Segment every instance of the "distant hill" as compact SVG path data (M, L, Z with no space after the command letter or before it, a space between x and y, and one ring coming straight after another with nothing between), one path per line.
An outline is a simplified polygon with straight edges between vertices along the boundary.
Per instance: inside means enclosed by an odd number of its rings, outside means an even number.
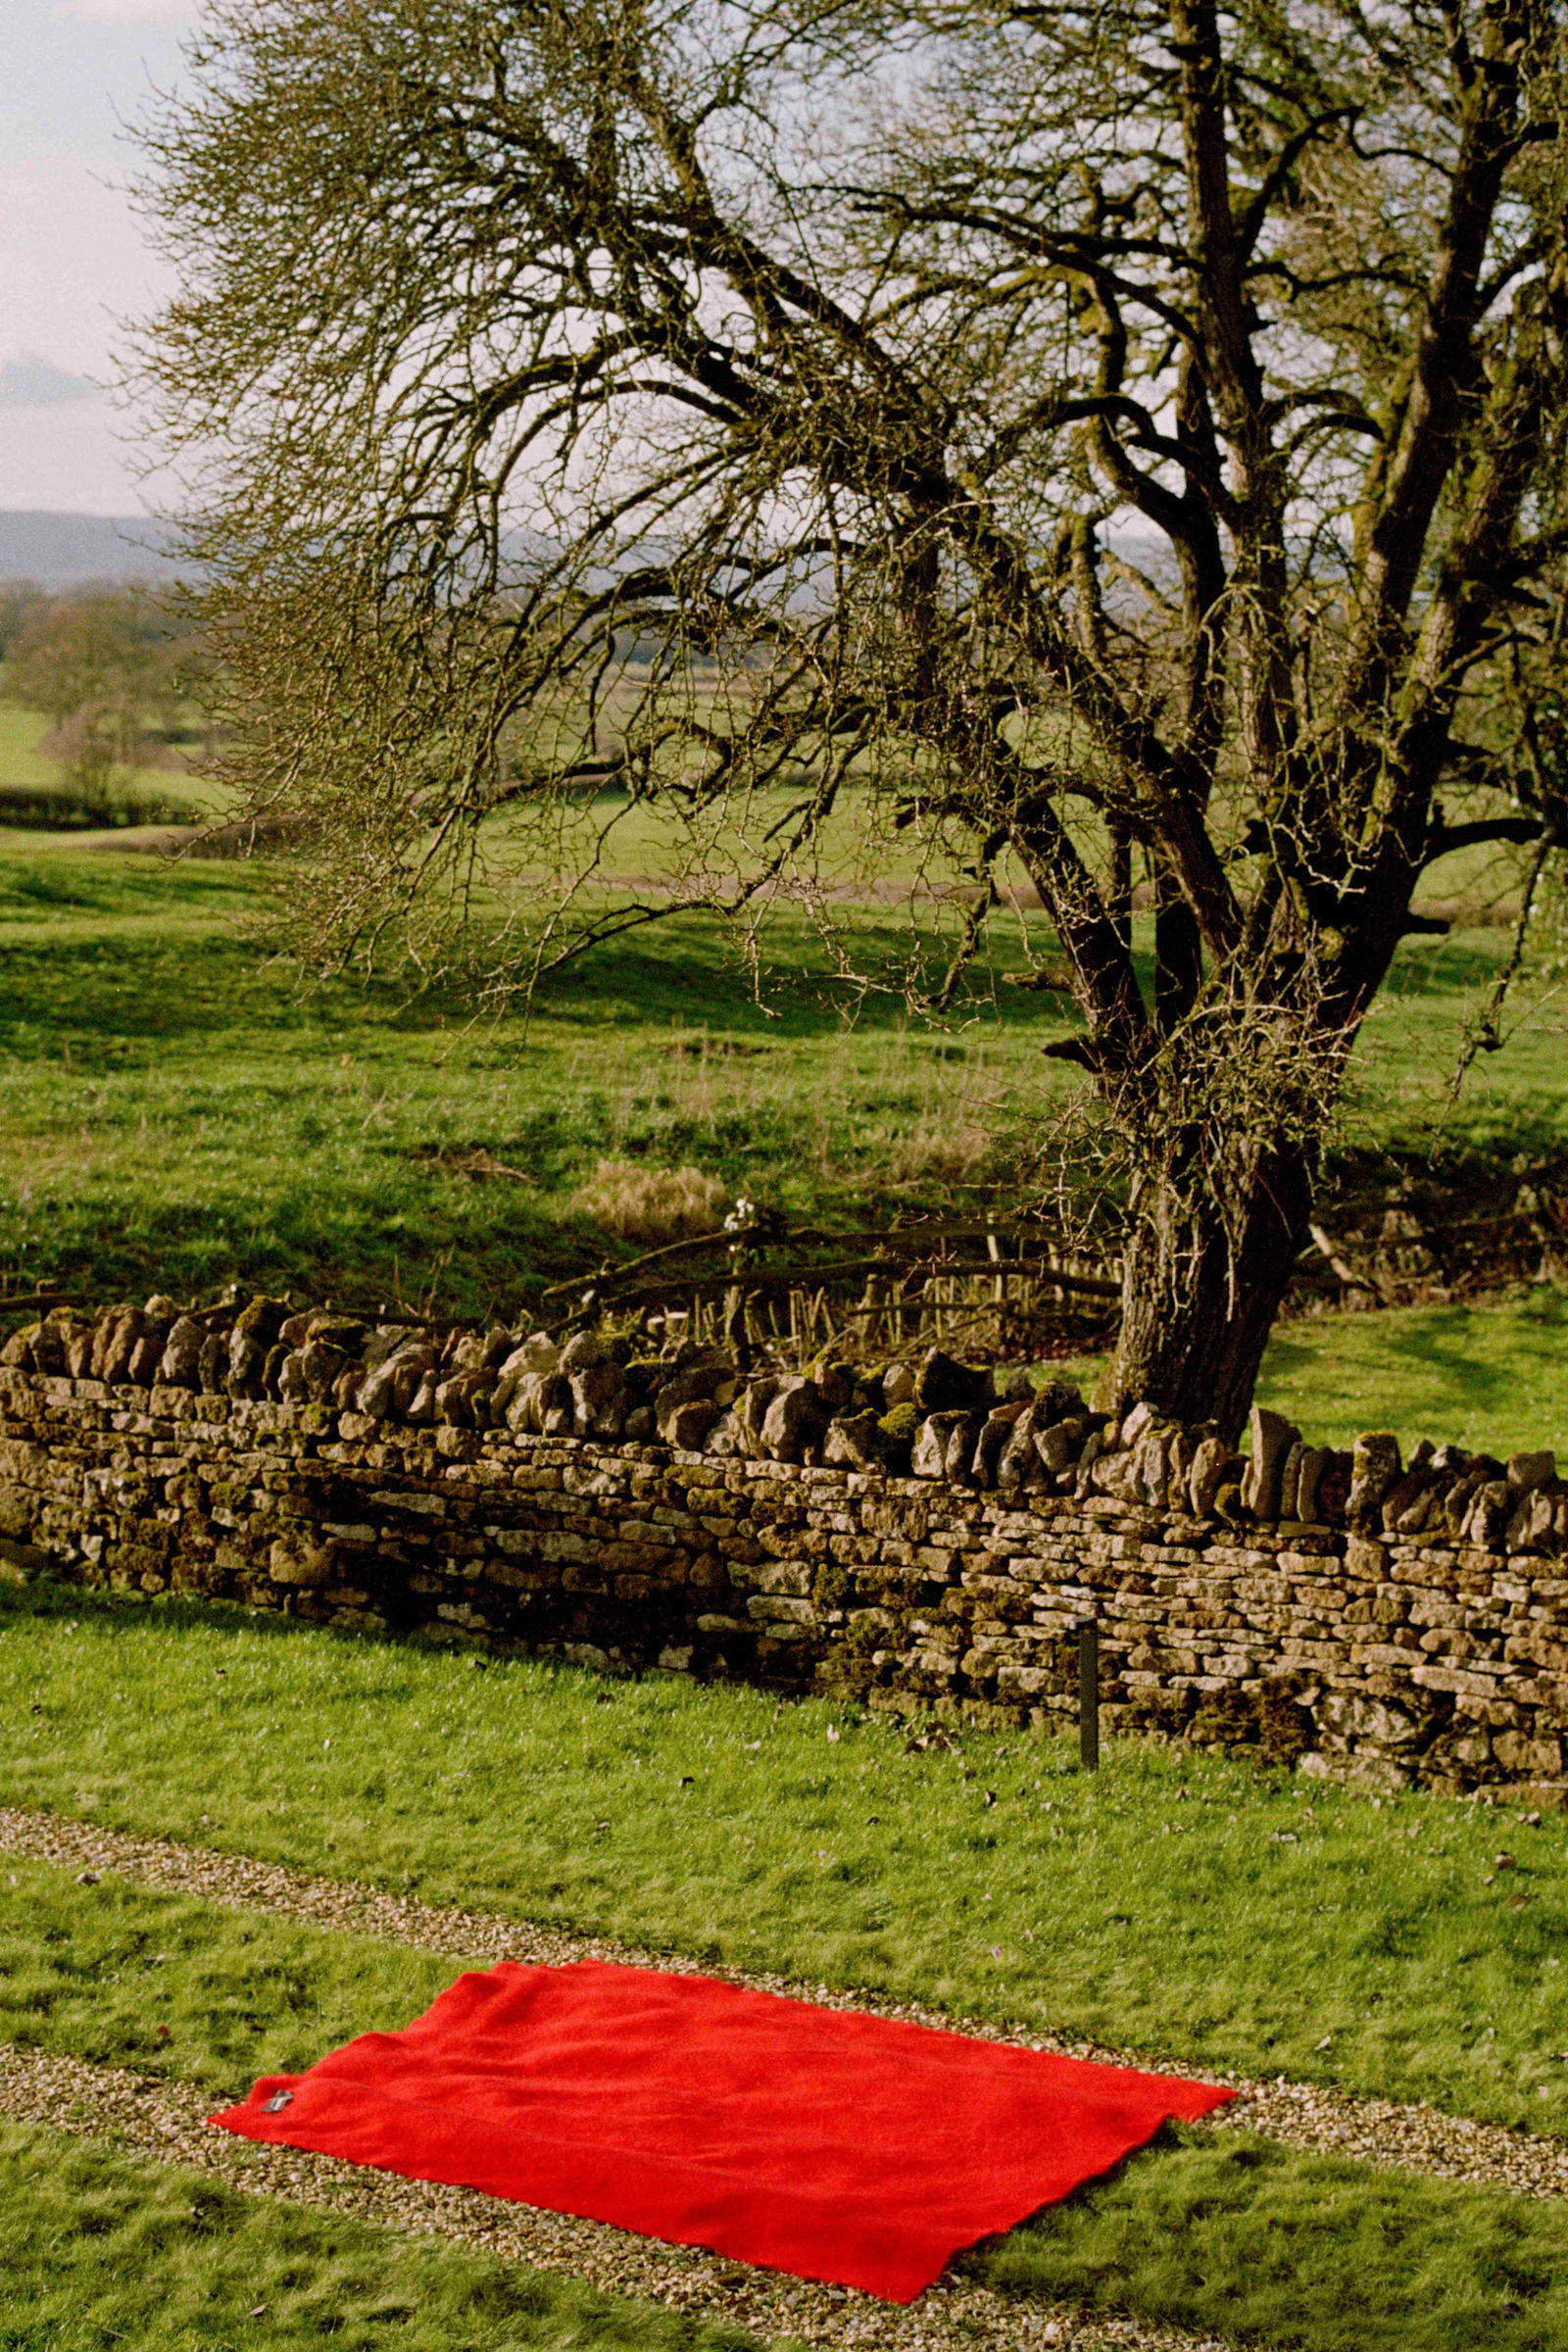
M164 580L170 576L169 559L159 551L168 540L165 527L147 517L120 518L69 513L0 510L0 580L28 580L53 591L96 580Z

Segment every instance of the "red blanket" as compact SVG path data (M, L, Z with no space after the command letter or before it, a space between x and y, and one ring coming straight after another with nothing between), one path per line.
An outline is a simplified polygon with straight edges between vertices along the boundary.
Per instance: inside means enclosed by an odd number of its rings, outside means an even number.
M1197 2118L1234 2095L1217 2087L1025 2050L856 2012L837 2011L700 1978L589 1962L559 1968L507 1964L462 1977L404 2032L362 2035L301 2075L264 2078L244 2104L211 2120L248 2137L307 2148L418 2178L455 2183L906 2302L932 2282L955 2252L1060 2198L1148 2141L1168 2118Z

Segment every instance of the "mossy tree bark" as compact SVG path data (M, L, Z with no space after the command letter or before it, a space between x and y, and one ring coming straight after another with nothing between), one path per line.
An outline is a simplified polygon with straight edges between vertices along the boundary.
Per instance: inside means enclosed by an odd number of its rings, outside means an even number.
M1245 1198L1227 1202L1227 1215L1206 1192L1196 1199L1168 1184L1145 1188L1137 1199L1125 1249L1121 1331L1101 1395L1104 1408L1120 1411L1143 1399L1190 1426L1211 1422L1232 1443L1245 1422L1268 1340L1307 1231L1312 1192L1309 1166L1301 1153L1274 1152L1252 1173Z

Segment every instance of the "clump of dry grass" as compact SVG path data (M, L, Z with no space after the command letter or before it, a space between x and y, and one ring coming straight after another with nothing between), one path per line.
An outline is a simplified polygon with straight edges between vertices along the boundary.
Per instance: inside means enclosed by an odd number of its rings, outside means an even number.
M723 1182L689 1164L671 1170L633 1161L602 1159L573 1197L573 1205L593 1218L603 1229L624 1240L652 1246L720 1230L729 1197Z
M992 1171L999 1150L998 1132L980 1117L959 1115L952 1118L922 1114L886 1152L874 1173L883 1189L899 1191L932 1186L973 1187Z

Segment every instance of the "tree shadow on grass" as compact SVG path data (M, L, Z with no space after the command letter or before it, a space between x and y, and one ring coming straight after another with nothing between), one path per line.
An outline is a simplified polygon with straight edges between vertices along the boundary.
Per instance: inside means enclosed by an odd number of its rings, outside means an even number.
M227 1284L360 1310L419 1311L491 1322L502 1319L551 1279L566 1279L603 1253L603 1242L581 1219L551 1216L522 1186L470 1186L415 1172L377 1192L335 1196L325 1215L318 1192L309 1185L263 1202L145 1203L117 1199L61 1201L46 1219L23 1227L0 1256L8 1290L52 1281L86 1306L160 1290L182 1300L213 1298Z
M32 1622L112 1627L127 1622L177 1646L191 1634L297 1646L301 1636L359 1654L411 1652L489 1675L516 1668L535 1678L613 1694L592 1669L519 1648L495 1655L455 1653L451 1643L419 1631L338 1627L295 1616L283 1608L270 1609L209 1595L132 1594L108 1587L74 1584L47 1570L33 1570L23 1584L0 1579L0 1628ZM355 1688L357 1701L406 1699L418 1695L415 1682L394 1680L377 1683L373 1692Z
M848 977L827 968L815 938L774 939L755 984L738 964L729 936L696 918L660 937L617 940L559 972L542 975L530 999L497 1014L479 1010L478 985L420 983L396 972L316 980L228 930L161 937L108 930L102 938L53 937L45 922L28 938L0 945L9 1004L0 1025L0 1044L22 1059L55 1059L68 1046L76 1066L91 1067L128 1046L233 1034L251 1049L263 1039L319 1041L323 1047L340 1032L383 1031L394 1036L467 1034L524 1052L530 1016L581 1029L634 1021L658 1028L701 1024L772 1041L802 1039L840 1030L849 1016L871 1030L905 1026L909 1018L905 957L871 939L862 975ZM977 965L949 1009L953 1021L999 1014L992 988L1004 963ZM1012 1027L1060 1028L1060 1006L1036 994L1008 990L1001 1012ZM913 980L933 990L942 976L935 963Z

